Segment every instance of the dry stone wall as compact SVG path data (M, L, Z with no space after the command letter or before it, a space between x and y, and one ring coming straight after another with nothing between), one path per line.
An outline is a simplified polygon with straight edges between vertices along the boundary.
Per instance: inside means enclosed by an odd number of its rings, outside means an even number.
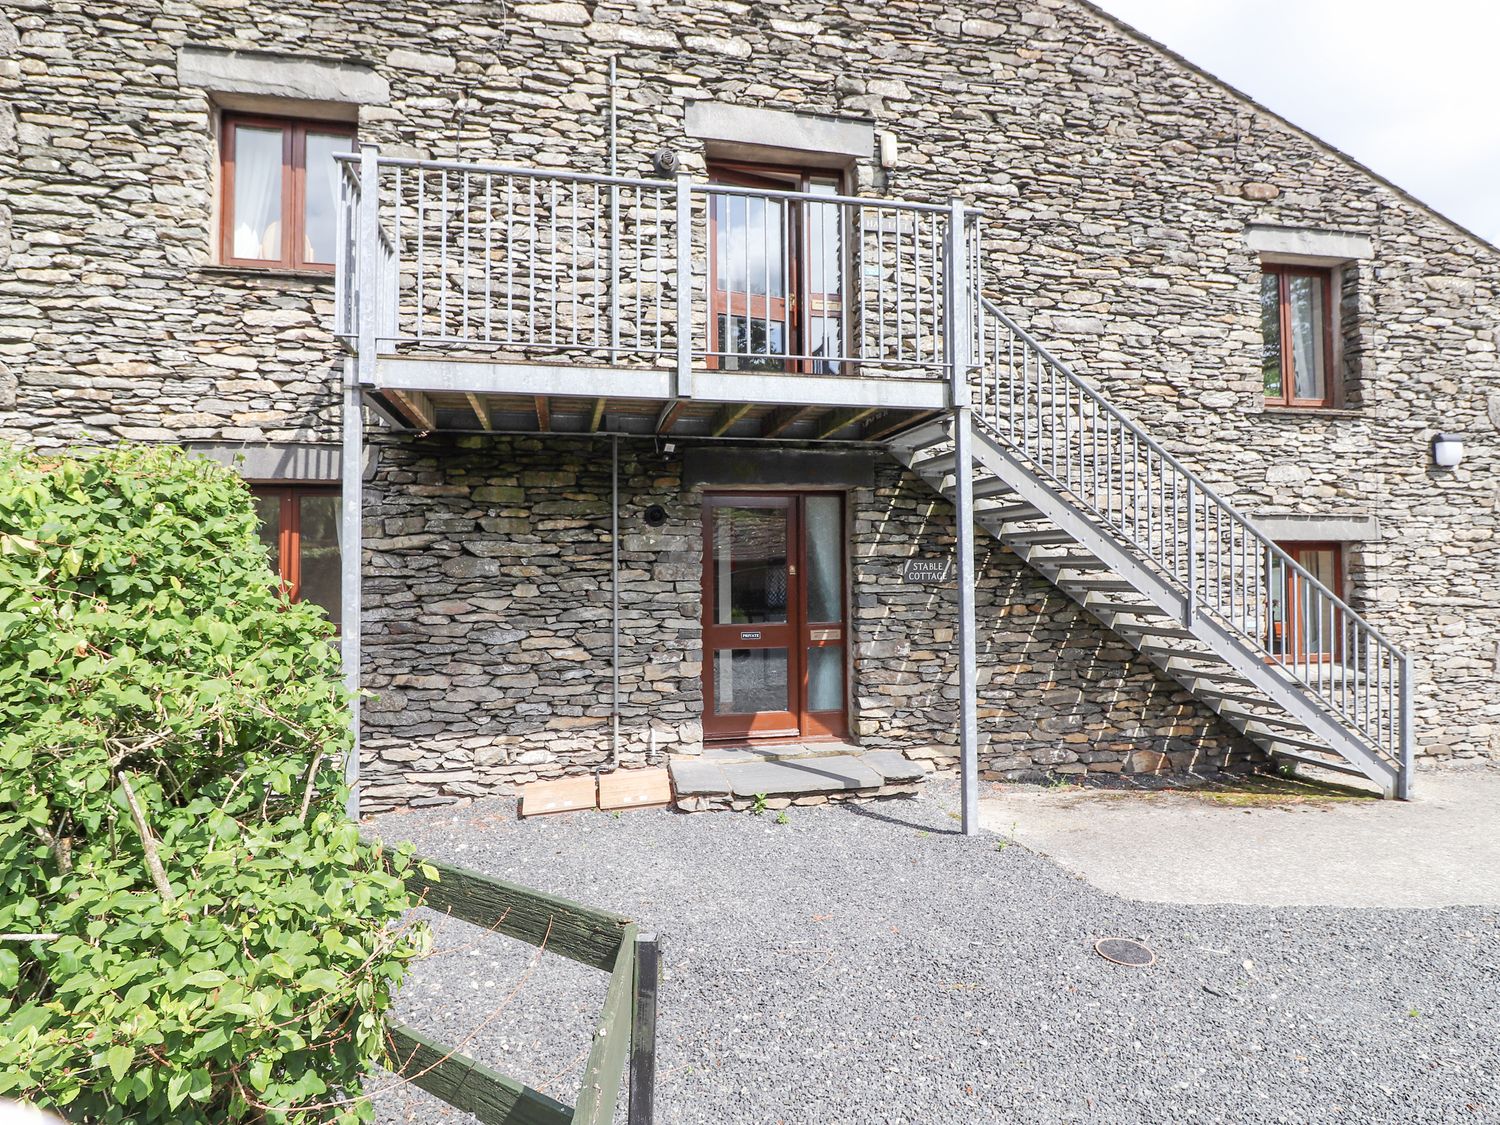
M1432 757L1500 756L1500 558L1495 395L1500 394L1500 255L1341 157L1075 0L994 3L652 0L491 4L450 0L241 0L9 0L0 12L0 435L45 446L91 440L321 441L336 438L339 355L329 335L330 281L218 268L212 255L216 176L215 110L207 91L178 85L176 54L184 46L270 52L372 67L389 85L388 101L359 110L360 135L390 153L604 170L608 62L618 60L621 171L644 175L657 148L676 148L691 171L702 169L702 143L684 139L684 103L693 99L866 118L898 141L895 168L859 161L853 187L934 201L956 194L983 209L985 288L1247 512L1379 517L1382 536L1352 553L1355 604L1417 659L1421 750ZM1273 411L1260 400L1258 258L1246 248L1244 228L1252 222L1367 237L1372 255L1354 264L1344 303L1357 313L1341 334L1353 370L1344 411ZM1434 470L1427 443L1438 429L1465 435L1469 455L1457 471Z
M371 809L509 792L525 782L595 768L611 758L610 451L608 439L463 436L388 443L368 494L365 683L376 696L365 706L365 803ZM1129 771L1237 768L1256 752L992 541L985 539L978 601L981 769L994 780ZM952 507L893 461L881 460L874 489L850 490L851 699L854 734L866 748L895 748L942 771L955 765L957 694L955 586L906 584L901 573L907 557L953 558ZM701 749L701 489L684 485L682 450L663 456L653 442L621 440L620 751L626 765ZM652 529L642 517L651 504L664 508L667 522Z

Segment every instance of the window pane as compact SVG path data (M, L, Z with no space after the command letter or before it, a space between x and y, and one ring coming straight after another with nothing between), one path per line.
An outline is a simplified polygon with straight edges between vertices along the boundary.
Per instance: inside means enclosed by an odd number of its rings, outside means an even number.
M787 508L721 507L713 510L713 572L716 624L786 623L787 619L788 574L787 557Z
M840 518L840 498L831 496L810 496L806 499L807 607L807 621L821 623L842 621L843 530Z
M716 714L742 714L769 711L788 711L788 650L784 648L716 650L714 656L714 709Z
M844 650L840 647L809 647L808 651L808 711L815 712L842 711L844 706L843 699Z
M1300 400L1320 400L1326 397L1326 381L1324 335L1325 316L1322 279L1305 275L1293 275L1288 279L1293 358L1292 366L1295 380L1294 397Z
M279 576L283 574L280 556L281 512L281 498L279 494L269 493L255 493L254 498L254 508L259 524L259 532L261 540L268 550L271 567Z
M283 156L283 131L276 128L235 125L232 218L233 223L232 254L236 259L281 260Z
M1266 398L1283 399L1280 287L1280 276L1273 273L1262 274L1261 299L1261 314L1263 333L1263 374Z
M300 497L300 577L299 600L314 602L324 608L333 622L340 624L341 583L339 539L340 523L340 498L333 495L308 495Z
M353 152L353 139L346 135L310 132L306 133L305 162L305 202L302 257L305 262L333 263L335 254L336 212L339 195L338 185L339 167L333 154Z

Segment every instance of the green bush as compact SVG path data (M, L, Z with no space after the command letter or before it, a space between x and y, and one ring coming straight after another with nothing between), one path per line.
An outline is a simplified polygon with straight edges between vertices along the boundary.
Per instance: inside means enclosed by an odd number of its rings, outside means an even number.
M343 814L342 760L351 741L332 628L315 606L286 604L259 540L248 490L230 471L172 450L125 447L48 461L0 446L0 934L0 1095L35 1101L76 1120L123 1122L358 1121L372 1116L359 1096L360 1077L383 1055L383 1014L408 962L425 948L426 934L400 925L409 901L399 877L410 859L365 846Z

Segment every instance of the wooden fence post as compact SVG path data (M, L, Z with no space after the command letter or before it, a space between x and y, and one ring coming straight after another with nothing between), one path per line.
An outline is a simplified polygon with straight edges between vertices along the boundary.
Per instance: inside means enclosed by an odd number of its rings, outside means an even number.
M654 1112L655 1058L656 1050L656 1003L660 969L658 940L655 934L637 936L635 944L635 974L629 1086L628 1125L652 1125Z

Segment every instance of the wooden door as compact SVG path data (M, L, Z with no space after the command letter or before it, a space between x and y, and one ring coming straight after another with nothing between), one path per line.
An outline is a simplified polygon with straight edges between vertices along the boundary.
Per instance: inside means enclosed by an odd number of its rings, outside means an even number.
M848 731L845 692L845 608L842 497L833 493L782 495L717 494L704 499L704 738L728 740L843 737Z

